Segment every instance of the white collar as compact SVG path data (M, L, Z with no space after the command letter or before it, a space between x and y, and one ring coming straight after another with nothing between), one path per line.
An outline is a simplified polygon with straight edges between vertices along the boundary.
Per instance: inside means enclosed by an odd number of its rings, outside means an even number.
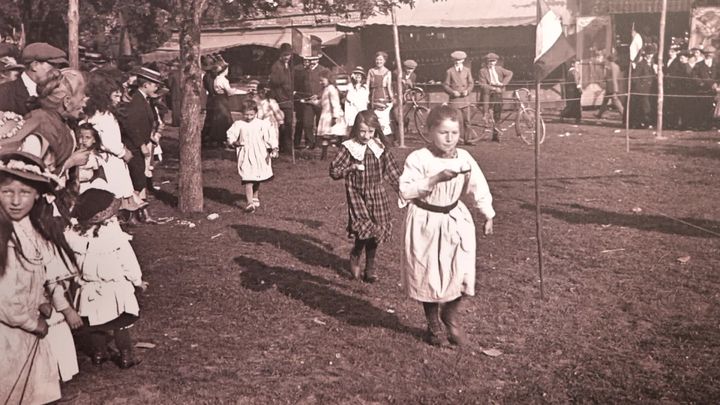
M713 61L713 59L709 59L707 58L706 57L705 62L708 67L712 67Z
M23 72L20 77L28 92L30 96L38 97L37 87L37 83L36 83L28 76L26 72Z
M384 151L384 147L377 138L373 138L366 144L362 144L353 139L346 140L342 144L356 160L363 161L365 156L366 150L368 146L376 158L380 158Z

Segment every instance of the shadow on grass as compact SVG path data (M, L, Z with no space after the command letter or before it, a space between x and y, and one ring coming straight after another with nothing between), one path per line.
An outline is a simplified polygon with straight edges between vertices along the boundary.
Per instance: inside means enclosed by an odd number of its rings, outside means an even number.
M286 251L302 262L311 266L328 267L332 269L341 276L346 277L350 276L349 269L349 259L341 257L331 252L333 246L317 238L308 235L292 233L284 230L270 228L266 228L245 224L237 224L232 226L241 240L258 244L265 243L279 248Z
M323 222L315 220L307 219L296 218L286 217L281 218L281 219L286 221L299 223L300 224L313 229L320 229L323 224Z
M691 145L679 145L673 144L660 146L648 145L638 145L634 147L636 151L647 152L655 152L687 158L696 158L720 160L720 149L717 144L707 145L699 145L695 144Z
M647 214L628 214L609 211L577 204L564 204L565 209L543 207L543 213L573 224L597 224L601 225L608 224L637 229L643 231L653 231L669 234L695 237L718 238L711 234L661 215ZM720 222L690 218L678 218L681 220L706 229L716 233L720 233ZM521 205L522 209L535 211L535 205L526 203Z
M233 259L244 270L241 274L241 282L243 287L257 292L263 292L270 289L274 289L290 298L301 302L308 307L321 312L340 321L354 326L367 327L380 327L401 333L410 335L421 341L424 330L418 328L410 327L402 324L395 314L391 314L370 304L369 302L350 295L343 294L333 288L332 283L325 279L300 270L289 269L281 267L269 266L257 260L244 256L238 256Z
M226 189L217 187L203 187L204 198L205 198L230 206L236 206L236 202L244 203L246 202L245 195L238 193L234 193Z

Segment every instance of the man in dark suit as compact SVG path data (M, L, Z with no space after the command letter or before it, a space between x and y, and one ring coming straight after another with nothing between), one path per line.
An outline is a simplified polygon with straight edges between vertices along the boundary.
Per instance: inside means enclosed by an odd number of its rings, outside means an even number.
M320 55L304 57L304 68L301 70L296 70L295 85L298 92L302 99L298 106L298 109L296 113L300 115L295 131L294 138L294 146L299 149L304 134L307 148L314 149L316 145L314 129L320 116L321 108L319 102L323 89L320 83L320 78L323 73L330 71L319 64Z
M292 61L292 52L291 47L288 43L283 43L280 48L280 56L276 62L272 65L269 77L269 87L280 108L284 114L284 120L279 129L279 140L280 152L289 154L293 146L292 137L293 92Z
M669 129L680 129L680 115L681 104L685 101L675 96L680 94L682 83L682 78L684 74L684 68L680 59L680 46L674 45L668 49L668 60L664 72L665 76L664 87L665 95L664 120L665 126Z
M649 43L643 50L641 58L635 64L632 74L632 85L631 90L632 96L630 116L630 128L649 128L652 124L652 114L651 97L655 80L656 73L653 61L657 48Z
M131 100L124 106L123 112L120 116L120 123L122 130L122 141L133 156L127 163L134 190L141 199L146 200L147 192L147 181L145 173L146 169L146 156L150 149L151 139L155 124L155 115L149 99L155 97L163 81L159 72L143 67L132 72L137 78L137 89L132 96ZM154 223L148 212L146 207L137 213L141 222Z
M710 60L707 59L708 49L703 50L698 48L694 48L695 63L690 74L693 79L693 85L696 97L693 102L695 107L692 119L692 128L700 130L708 130L711 124L713 109L713 100L715 93L713 86L714 82L713 75L713 70L717 70L713 60L715 48L709 47Z
M486 116L492 110L493 119L497 122L501 119L501 115L503 106L503 100L502 96L506 86L511 80L513 76L513 72L497 64L499 57L497 54L490 52L485 57L486 64L479 70L479 81L482 93L482 99ZM500 141L498 132L494 130L492 140L496 142Z
M38 84L44 83L51 71L55 70L57 65L65 65L68 63L65 52L46 43L33 43L28 45L23 49L21 58L26 67L25 71L14 81L7 82L0 85L0 111L11 111L21 115L26 115L29 111L28 100L32 97L38 97Z
M461 110L463 114L464 128L469 125L469 108L472 101L471 95L474 85L474 81L470 70L463 65L467 56L465 52L461 51L455 51L450 55L454 62L453 66L446 71L446 77L443 83L443 87L445 91L449 96L450 105ZM474 140L468 138L470 131L464 131L464 144L470 145L474 144Z

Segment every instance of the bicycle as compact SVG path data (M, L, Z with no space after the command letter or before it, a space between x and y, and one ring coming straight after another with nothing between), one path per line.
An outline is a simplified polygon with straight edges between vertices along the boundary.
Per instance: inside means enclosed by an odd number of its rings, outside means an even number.
M409 125L411 117L415 128L415 132L427 142L426 134L425 133L427 116L430 109L417 103L425 97L425 93L423 89L419 87L408 87L403 94L403 101L409 106L403 114L403 122L405 123L405 127L409 129Z
M535 109L527 107L525 99L528 103L532 101L532 95L528 89L524 88L513 90L513 97L502 99L518 106L509 112L496 123L491 110L486 113L482 102L471 106L469 131L471 132L469 139L479 140L486 139L491 136L494 132L499 133L505 132L514 126L516 134L528 145L534 144L535 138L536 113ZM540 115L539 141L540 145L544 142L546 129L544 121ZM506 126L501 125L505 122L515 114L515 120Z

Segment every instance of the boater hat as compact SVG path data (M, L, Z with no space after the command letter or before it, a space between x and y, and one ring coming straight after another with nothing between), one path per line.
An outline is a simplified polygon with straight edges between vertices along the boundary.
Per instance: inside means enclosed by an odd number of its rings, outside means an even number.
M136 69L131 73L140 78L142 78L155 83L159 84L163 84L162 77L160 73L154 70L144 67Z

